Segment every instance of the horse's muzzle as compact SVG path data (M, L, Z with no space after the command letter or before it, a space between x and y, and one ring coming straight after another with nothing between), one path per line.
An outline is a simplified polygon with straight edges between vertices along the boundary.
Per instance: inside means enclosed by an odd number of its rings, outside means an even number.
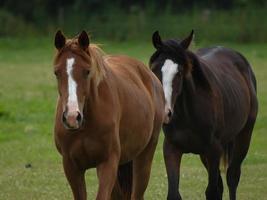
M165 109L165 115L164 120L164 124L168 124L171 120L173 113L171 110L172 109Z
M62 115L62 122L65 128L69 130L75 130L79 129L82 124L83 118L82 114L78 111L70 112L64 111Z

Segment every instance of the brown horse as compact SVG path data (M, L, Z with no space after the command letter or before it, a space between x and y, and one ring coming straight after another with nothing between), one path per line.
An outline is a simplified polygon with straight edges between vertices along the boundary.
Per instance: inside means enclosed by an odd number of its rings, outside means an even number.
M153 71L162 82L166 101L165 112L165 121L163 128L165 134L164 147L164 156L168 179L168 200L180 200L179 187L180 161L184 153L192 153L199 154L202 161L208 172L209 183L206 192L206 200L221 200L223 192L223 185L219 167L221 158L228 164L227 171L227 182L231 200L236 200L236 191L240 176L241 170L241 164L247 153L249 146L252 132L257 114L258 106L256 94L256 80L253 72L247 60L239 53L233 50L222 47L204 48L198 50L195 54L187 49L193 39L193 30L190 35L182 41L170 40L162 41L158 31L153 34L153 43L156 49L150 60L150 65Z
M96 168L99 182L99 186L96 200L123 199L142 200L149 180L152 161L164 115L164 96L161 84L152 71L139 61L125 56L106 56L98 46L89 43L89 39L87 34L84 30L78 37L67 40L59 30L55 37L55 45L57 52L54 63L54 68L57 79L59 96L57 104L55 127L55 140L56 146L63 158L64 171L72 190L75 200L85 200L87 195L84 174L88 168Z

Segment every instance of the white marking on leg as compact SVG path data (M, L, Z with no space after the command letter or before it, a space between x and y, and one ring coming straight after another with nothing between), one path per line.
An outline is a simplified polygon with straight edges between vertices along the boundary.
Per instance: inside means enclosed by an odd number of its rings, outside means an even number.
M75 80L73 78L73 67L75 60L74 58L68 58L67 61L67 67L66 69L68 77L68 100L67 105L69 110L67 111L70 112L75 112L79 110L78 107L77 89L77 84Z
M161 69L162 73L162 81L163 87L166 103L165 107L165 111L168 112L166 109L170 109L171 110L172 91L173 90L172 85L173 80L175 76L179 70L178 68L179 66L171 60L170 59L166 59L164 63L164 64Z

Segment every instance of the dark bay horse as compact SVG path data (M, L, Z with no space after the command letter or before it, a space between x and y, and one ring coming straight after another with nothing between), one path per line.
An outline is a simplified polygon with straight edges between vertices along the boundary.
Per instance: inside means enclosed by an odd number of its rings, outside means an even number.
M164 156L168 179L168 200L181 200L179 189L180 162L183 154L188 153L199 154L202 162L208 171L208 186L206 190L206 200L221 200L223 192L223 185L219 167L221 159L225 161L225 168L227 168L227 183L229 190L230 200L236 200L236 193L241 171L241 165L248 151L252 133L257 114L258 106L256 94L256 79L249 63L241 54L233 50L222 47L203 48L194 53L188 50L193 37L193 31L188 37L181 41L171 40L162 41L158 32L154 32L152 40L156 51L152 56L150 60L150 66L162 83L166 100L165 111L165 121L163 127L165 136L164 145Z
M152 71L139 61L125 56L106 56L99 47L90 43L87 33L83 31L79 36L72 39L66 39L62 32L58 31L55 36L55 45L57 52L54 62L54 69L57 79L59 96L57 106L55 124L55 142L58 150L62 156L64 171L72 190L75 200L86 200L85 171L89 168L96 168L99 182L99 186L96 200L123 199L142 200L149 180L152 161L155 149L158 141L158 136L164 119L164 95L161 84Z

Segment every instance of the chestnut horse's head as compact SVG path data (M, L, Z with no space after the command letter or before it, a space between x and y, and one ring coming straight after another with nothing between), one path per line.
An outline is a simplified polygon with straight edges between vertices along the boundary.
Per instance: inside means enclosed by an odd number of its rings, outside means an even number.
M192 40L194 35L193 30L188 37L183 40L179 42L175 40L170 40L162 41L157 30L152 37L153 44L157 51L151 56L149 64L152 70L156 75L162 83L165 97L165 123L169 123L172 116L175 102L177 98L181 93L183 84L183 79L190 73L192 68L191 63L186 53L189 46Z
M57 53L54 64L54 72L56 76L58 85L59 101L60 105L57 106L62 106L62 122L65 128L71 130L75 130L80 128L83 122L83 110L85 105L85 101L87 96L89 84L89 76L91 68L91 61L89 53L89 38L86 32L84 31L76 38L67 40L60 30L55 34L55 46L57 50Z

